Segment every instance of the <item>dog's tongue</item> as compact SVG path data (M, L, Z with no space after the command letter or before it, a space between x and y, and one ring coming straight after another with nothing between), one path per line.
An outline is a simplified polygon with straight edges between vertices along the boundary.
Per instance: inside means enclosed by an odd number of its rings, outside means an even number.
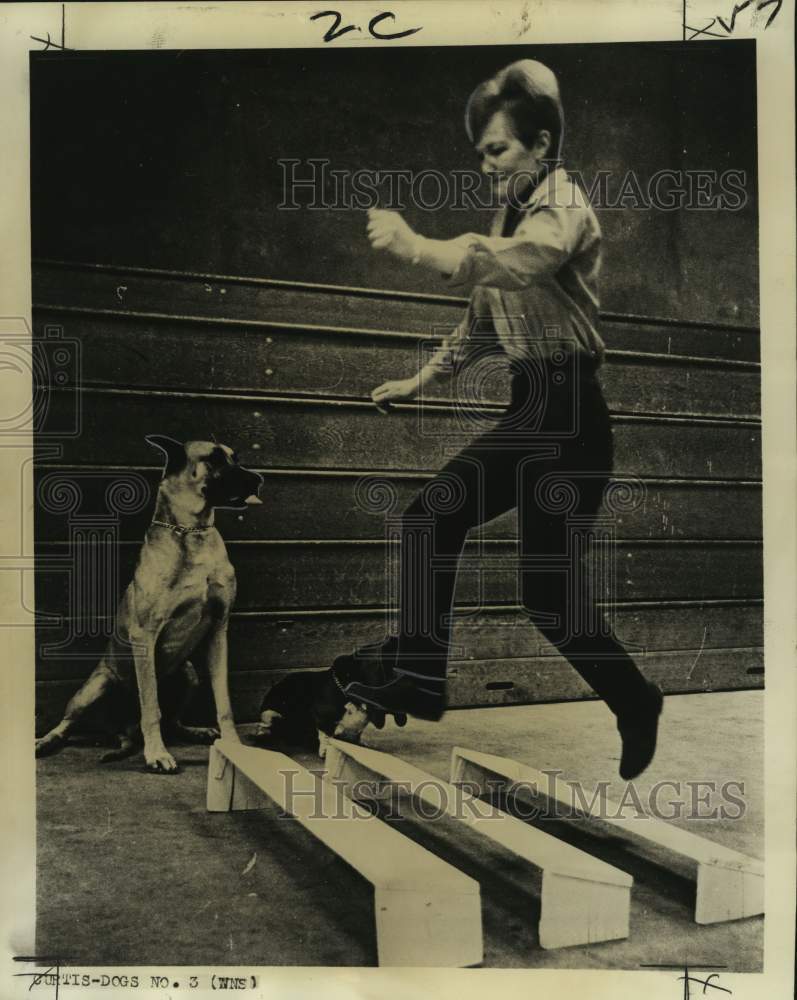
M263 502L259 497L254 494L252 494L245 498L244 502L248 505L261 505Z

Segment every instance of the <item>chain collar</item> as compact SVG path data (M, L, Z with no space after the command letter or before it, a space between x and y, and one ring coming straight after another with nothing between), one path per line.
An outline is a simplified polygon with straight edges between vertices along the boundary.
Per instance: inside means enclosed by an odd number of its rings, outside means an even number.
M333 668L331 669L332 677L335 684L340 691L345 697L346 694L345 689L343 685L337 676Z
M354 702L351 697L346 691L344 686L337 676L333 667L331 670L332 678L336 686L344 697L347 703L353 704L360 708L363 712L368 712L368 705Z
M193 527L186 526L153 519L151 524L165 527L172 531L178 535L185 535L191 533L199 533L211 530L214 526L212 525Z

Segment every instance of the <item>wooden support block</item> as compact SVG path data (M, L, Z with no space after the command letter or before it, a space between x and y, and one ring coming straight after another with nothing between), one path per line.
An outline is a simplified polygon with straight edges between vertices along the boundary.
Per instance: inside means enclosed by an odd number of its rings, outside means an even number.
M460 822L529 863L540 878L541 911L539 925L539 944L546 949L624 938L629 934L630 891L633 881L631 876L491 806L464 790L437 778L389 754L332 739L326 753L327 780L345 784L351 792L361 782L387 781L426 802L437 815L445 814Z
M452 752L451 781L484 791L489 778L503 779L519 798L527 800L540 796L562 807L565 815L577 815L641 845L661 849L663 858L672 865L686 861L697 886L695 920L699 924L716 923L764 913L764 866L762 861L747 856L656 817L622 816L619 804L603 797L600 811L594 802L575 802L567 787L552 774L545 774L511 759L455 746Z
M251 810L272 802L297 819L307 830L373 885L378 958L379 966L465 967L480 964L483 958L480 892L478 883L426 851L343 794L343 790L317 776L281 753L254 748L230 741L219 740L212 746L209 763L207 802L209 811Z

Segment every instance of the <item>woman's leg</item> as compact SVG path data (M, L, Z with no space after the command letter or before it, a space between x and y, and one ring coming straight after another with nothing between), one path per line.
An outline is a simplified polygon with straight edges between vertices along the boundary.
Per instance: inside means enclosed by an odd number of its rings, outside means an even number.
M585 514L552 512L536 505L534 499L526 497L522 517L522 559L521 582L522 603L532 622L569 662L619 718L648 697L648 683L611 629L611 615L597 603L596 590L613 575L607 561L614 557L614 543L596 537ZM592 492L593 483L585 484L579 473L563 471L552 476L548 483L560 483L562 489ZM611 599L605 592L599 597Z
M597 537L595 521L612 468L612 444L608 410L596 382L586 379L579 396L580 417L578 435L563 444L561 457L546 467L524 467L519 508L522 559L521 588L523 604L533 622L616 715L623 740L622 777L634 777L649 763L655 748L656 724L661 707L661 692L644 677L611 629L612 615L605 615L596 600L613 601L614 594L598 591L614 578L609 562L616 552L610 533L604 541Z
M388 639L376 646L376 652L389 659L385 672L392 672L399 682L380 689L356 685L347 686L346 693L384 708L437 719L444 709L446 670L450 644L451 614L458 564L468 531L517 506L517 468L520 461L530 462L550 453L550 445L512 447L503 420L493 429L483 434L451 460L427 483L401 516L400 582L397 607L399 630L394 642ZM374 655L375 646L363 647L355 655Z

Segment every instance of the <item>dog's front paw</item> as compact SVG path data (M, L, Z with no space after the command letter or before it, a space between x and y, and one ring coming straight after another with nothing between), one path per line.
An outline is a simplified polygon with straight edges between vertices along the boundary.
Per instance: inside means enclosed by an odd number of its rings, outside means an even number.
M319 730L317 733L319 745L318 750L318 755L320 759L325 760L329 748L330 738L327 734Z
M274 722L282 719L282 715L278 712L271 709L267 709L262 712L260 718L253 731L252 737L257 744L266 748L276 742L276 735L274 731Z
M146 770L153 773L173 774L178 772L179 767L176 761L164 746L158 748L150 749L145 747L144 753Z

